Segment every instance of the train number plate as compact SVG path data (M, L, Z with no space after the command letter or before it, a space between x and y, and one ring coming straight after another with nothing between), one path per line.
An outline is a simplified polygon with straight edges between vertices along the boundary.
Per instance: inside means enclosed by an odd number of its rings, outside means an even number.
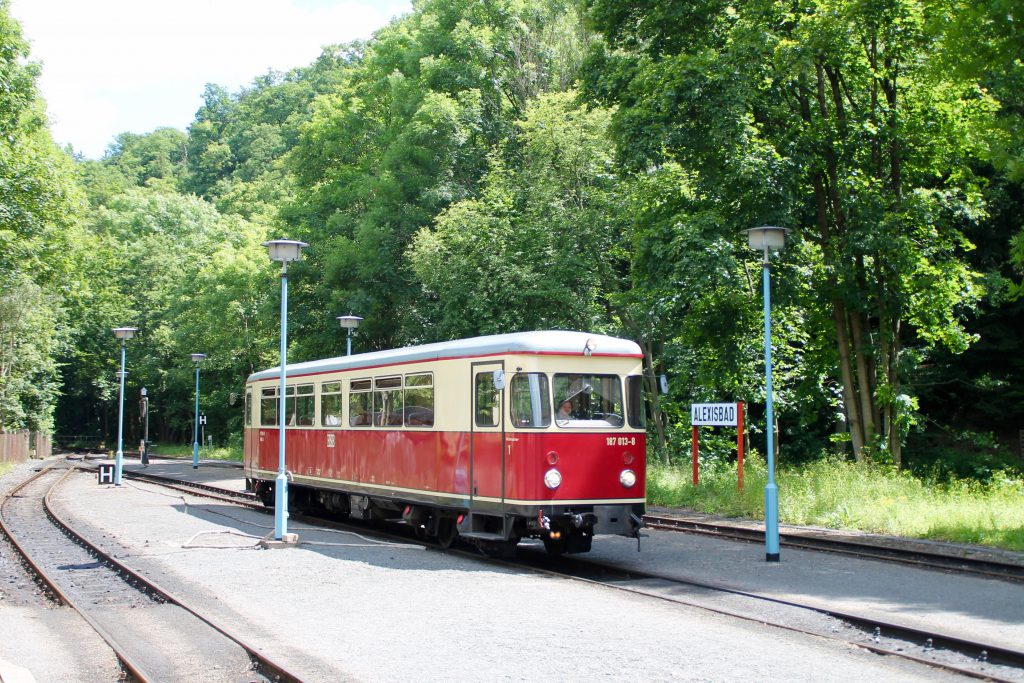
M607 437L606 442L607 446L635 446L637 441L635 436L633 437Z

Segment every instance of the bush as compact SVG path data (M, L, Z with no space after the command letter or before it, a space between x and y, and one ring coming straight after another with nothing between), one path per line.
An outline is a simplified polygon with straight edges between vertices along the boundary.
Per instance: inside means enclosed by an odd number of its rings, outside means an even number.
M997 472L1009 471L1024 476L1021 460L1013 455L993 434L970 431L933 430L928 432L911 434L906 449L906 465L916 475L922 478L938 481L952 481L958 479L973 479L983 482L989 482Z

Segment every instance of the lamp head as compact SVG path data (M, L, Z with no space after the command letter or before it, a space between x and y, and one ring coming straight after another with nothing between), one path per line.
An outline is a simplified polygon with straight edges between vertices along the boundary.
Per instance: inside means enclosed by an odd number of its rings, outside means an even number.
M284 263L301 260L301 252L308 244L300 241L281 239L264 242L262 246L266 246L271 260Z
M345 316L338 316L337 318L342 328L351 330L357 328L363 319L362 317L356 316L350 314Z
M112 330L115 335L118 339L127 340L132 338L138 330L138 328L130 327L122 327L118 328L113 328Z
M140 392L142 397L146 397L147 395L147 391L146 387L142 387Z
M742 231L747 234L749 247L754 250L762 252L766 250L777 251L781 250L785 244L786 235L790 229L774 226L761 226Z
M207 355L200 353L191 353L191 358L194 363L198 364L204 361Z

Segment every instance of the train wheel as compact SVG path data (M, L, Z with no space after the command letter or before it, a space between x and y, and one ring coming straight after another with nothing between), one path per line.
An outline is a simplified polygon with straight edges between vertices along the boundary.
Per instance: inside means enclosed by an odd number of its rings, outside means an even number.
M458 534L457 526L454 518L443 516L438 520L437 539L442 548L450 548Z
M258 496L262 504L266 507L271 508L275 506L275 495L273 486L263 485L258 492Z
M543 538L543 543L548 554L552 556L559 556L565 554L568 546L568 537L564 535L556 539L552 538L549 536Z

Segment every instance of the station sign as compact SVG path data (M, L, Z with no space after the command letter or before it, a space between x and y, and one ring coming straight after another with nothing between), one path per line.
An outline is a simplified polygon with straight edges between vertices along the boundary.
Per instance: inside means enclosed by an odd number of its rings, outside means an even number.
M705 404L691 404L691 425L696 426L737 426L737 403L707 403Z

